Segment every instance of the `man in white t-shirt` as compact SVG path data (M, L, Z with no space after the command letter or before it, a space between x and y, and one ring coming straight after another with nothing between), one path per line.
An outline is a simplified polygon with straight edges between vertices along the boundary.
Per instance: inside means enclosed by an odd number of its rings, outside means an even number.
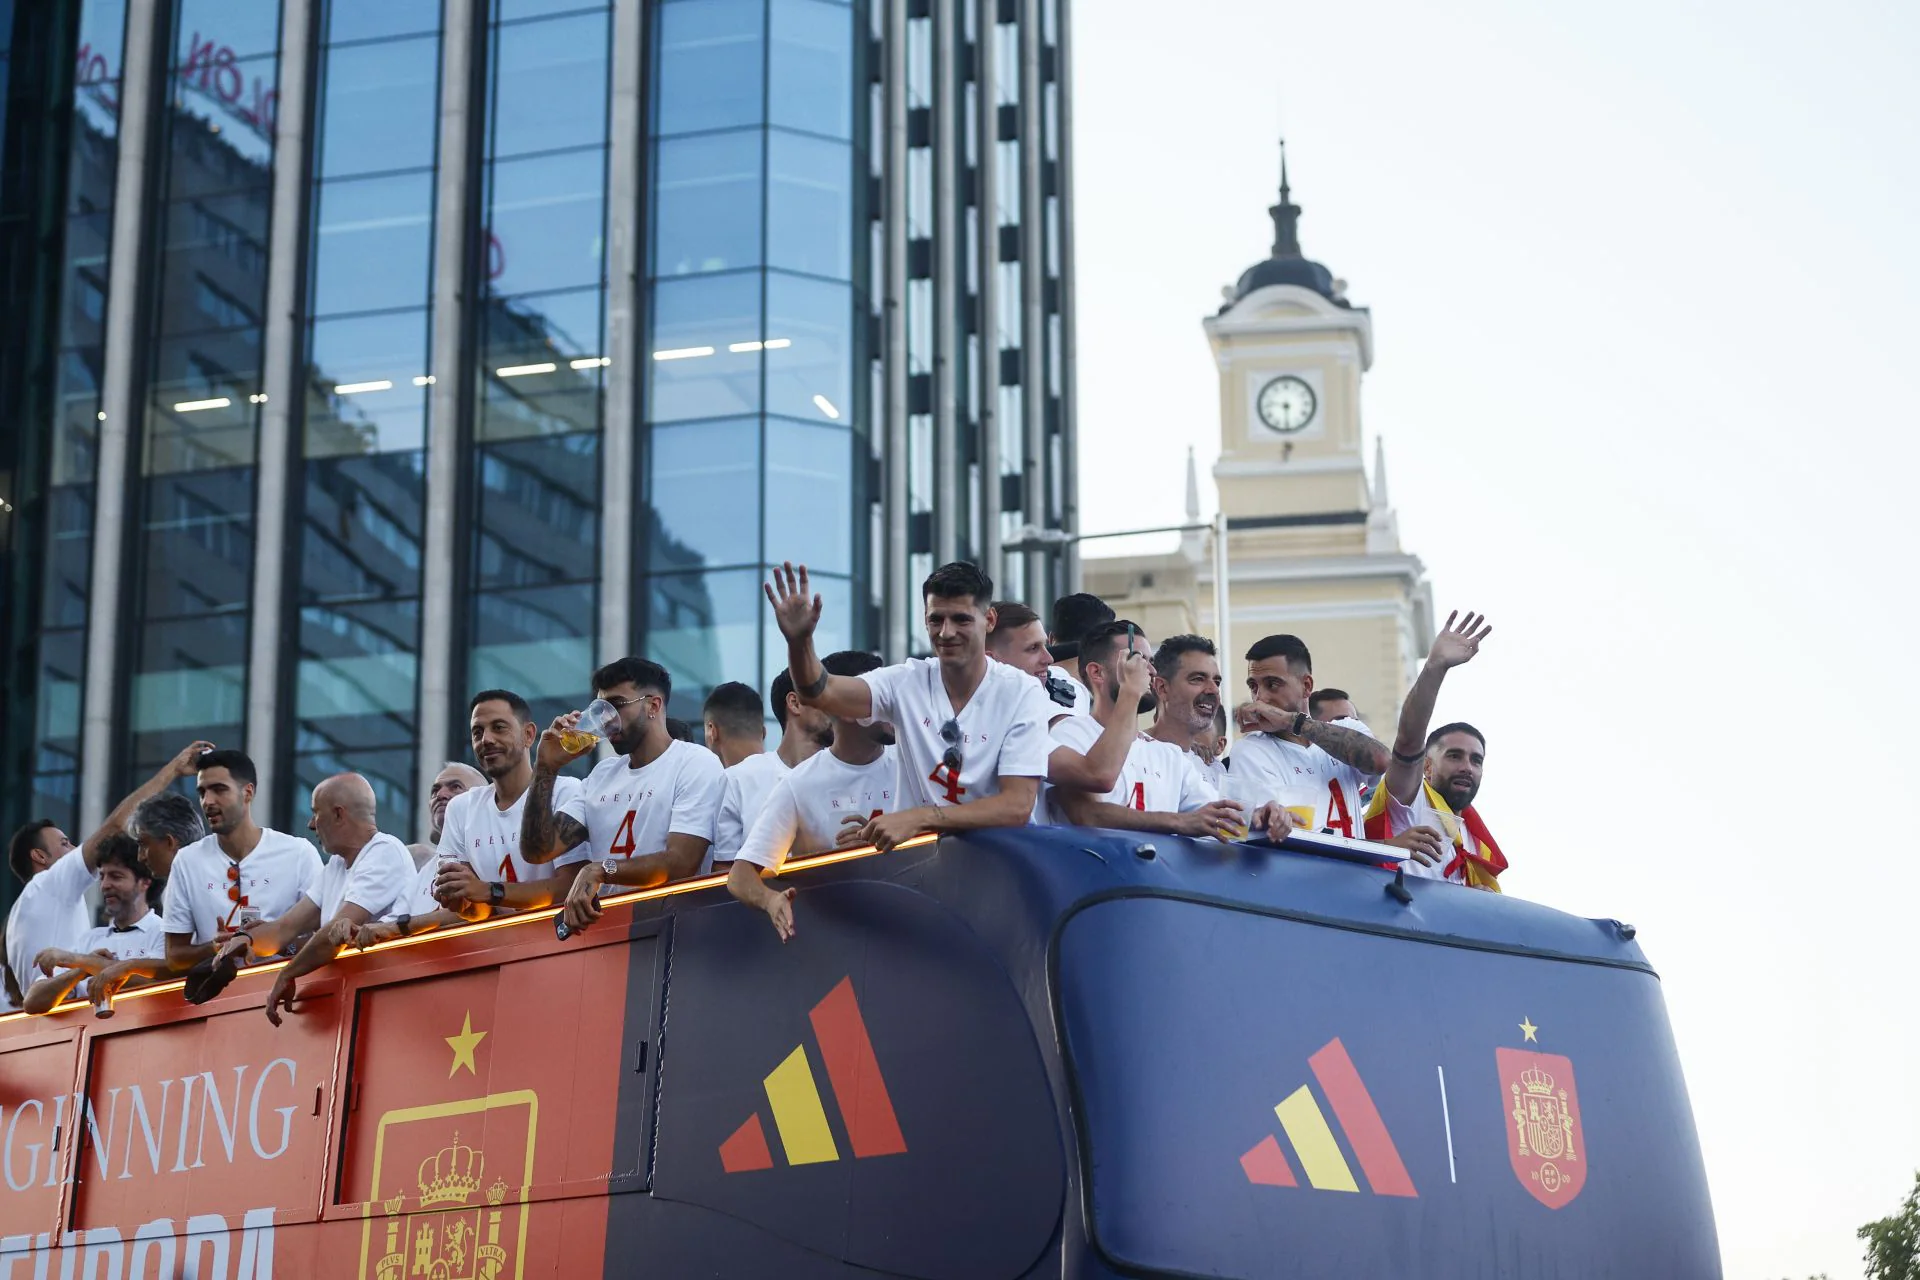
M310 826L329 860L291 908L280 915L235 931L218 952L222 957L269 957L284 951L302 936L311 935L277 976L264 1011L272 1025L281 1026L280 1009L292 1010L300 977L331 962L365 924L406 906L417 871L404 844L378 829L376 797L370 782L358 773L342 773L324 779L312 790Z
M1481 782L1486 747L1484 737L1473 726L1458 721L1427 733L1439 691L1448 670L1470 662L1491 630L1483 616L1470 612L1462 620L1456 611L1436 635L1425 663L1404 701L1389 766L1365 818L1368 837L1409 848L1408 874L1497 891L1497 878L1507 863L1472 806Z
M782 942L793 936L792 889L776 890L764 884L762 870L778 872L790 856L859 845L866 823L898 807L900 795L893 726L885 721L832 720L832 744L793 769L776 783L731 866L727 887L735 898L768 914ZM853 679L879 669L883 664L876 655L845 650L825 657L820 664L830 675Z
M870 820L860 839L886 851L912 836L1027 824L1054 747L1046 728L1057 712L1038 679L986 656L985 639L993 624L991 579L975 566L958 562L935 569L922 586L926 631L935 656L883 667L858 677L835 677L822 666L812 646L823 603L812 594L805 566L782 565L765 591L788 643L789 669L801 700L843 719L890 722L896 730L903 808ZM1123 742L1113 767L1125 758Z
M141 804L185 777L192 776L211 743L194 741L140 787L123 799L94 833L77 849L64 833L50 821L31 822L14 833L8 852L13 871L25 884L6 922L6 984L15 987L21 998L40 976L33 961L45 949L74 950L94 924L86 900L105 838L123 833Z
M462 762L447 761L435 777L429 793L429 835L426 841L409 844L407 848L417 868L423 869L435 860L435 856L442 839L447 809L454 799L477 787L485 785L486 779L482 772Z
M765 749L765 709L756 690L740 682L728 682L716 687L704 703L706 743L720 757L725 769L722 797L716 816L715 838L701 872L722 871L732 861L779 779L827 745L833 737L832 721L822 713L791 698L791 682L784 670L774 683L773 694L783 732L778 750L770 752ZM786 704L799 706L798 716Z
M1061 597L1054 602L1047 648L1054 664L1047 669L1046 678L1058 682L1057 688L1071 691L1076 699L1072 710L1077 714L1093 714L1093 704L1081 675L1080 641L1096 627L1115 620L1115 610L1104 601L1090 593L1080 592Z
M588 856L584 847L573 848L544 863L523 858L519 845L526 801L533 775L530 751L539 734L529 703L515 691L488 688L470 698L470 736L485 782L454 797L446 808L436 859L419 869L406 902L380 920L361 926L353 942L359 948L490 917L496 913L544 908L561 900ZM578 778L558 777L553 794L563 804L581 786Z
M1048 789L1051 820L1055 823L1227 839L1236 837L1247 824L1240 804L1220 798L1196 756L1176 745L1144 734L1133 739L1117 785L1102 794L1057 785ZM1154 654L1146 638L1133 623L1124 620L1098 625L1080 640L1079 669L1096 705L1119 700L1121 686L1117 665L1132 653L1145 663ZM1052 731L1056 740L1085 751L1099 734L1092 717L1070 717L1056 723Z
M141 860L138 842L126 834L112 834L101 841L96 869L107 923L91 928L73 949L46 948L34 958L35 981L27 993L23 1006L29 1014L44 1014L71 994L84 999L88 977L118 960L158 956L164 953L165 935L161 915L149 907L152 874Z
M1153 686L1159 713L1147 736L1191 754L1208 782L1219 792L1225 791L1226 771L1217 759L1225 724L1222 700L1222 677L1214 642L1198 635L1184 634L1167 638L1155 649Z
M523 818L520 852L530 862L549 861L582 842L589 844L589 861L570 886L562 919L569 932L583 929L602 914L598 902L602 885L644 889L697 874L711 845L725 775L719 757L703 746L673 738L665 724L672 679L664 668L646 659L627 656L593 672L593 692L618 710L621 725L607 741L616 755L600 762L573 796L556 803L557 771L587 750L569 751L562 738L579 722L579 711L556 718L539 740L533 781Z
M1085 686L1061 668L1052 665L1045 626L1037 613L1020 601L995 601L992 607L994 622L986 640L990 658L1021 670L1041 681L1051 699L1060 709L1057 714L1091 714L1092 703Z
M1241 738L1233 748L1227 793L1253 811L1273 803L1284 815L1270 830L1277 839L1291 826L1358 839L1363 837L1362 789L1378 780L1390 761L1387 747L1362 730L1313 720L1307 709L1314 686L1310 653L1304 643L1292 635L1272 635L1259 640L1247 652L1249 690L1254 698L1241 709Z

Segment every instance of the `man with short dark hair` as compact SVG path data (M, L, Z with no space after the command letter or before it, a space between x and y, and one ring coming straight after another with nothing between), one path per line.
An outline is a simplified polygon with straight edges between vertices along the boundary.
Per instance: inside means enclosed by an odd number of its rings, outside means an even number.
M1315 689L1309 698L1309 713L1314 719L1327 723L1363 720L1348 693L1338 688L1328 687Z
M194 772L213 745L203 741L189 744L139 788L123 799L77 850L68 837L49 819L28 824L13 834L8 857L14 873L26 884L8 916L5 932L7 981L22 998L37 978L33 960L46 949L73 950L92 927L92 917L84 897L93 884L103 840L123 832L141 803Z
M706 701L707 741L726 767L721 800L716 815L714 841L702 871L723 871L732 862L779 780L831 741L831 722L813 708L802 708L803 717L785 716L782 740L777 751L765 751L765 710L757 692L746 684L731 682L718 686ZM791 678L773 683L776 696L791 692ZM824 737L804 731L803 724L818 724L824 731Z
M1412 838L1424 842L1410 857L1407 872L1499 893L1498 877L1508 864L1473 805L1482 779L1486 749L1485 736L1470 724L1457 721L1426 732L1446 672L1471 661L1491 629L1482 616L1469 612L1463 620L1455 612L1435 637L1427 658L1404 703L1385 779L1371 800L1365 819L1367 837L1399 844Z
M1082 592L1061 597L1054 603L1051 629L1048 636L1049 654L1055 665L1049 667L1048 674L1064 682L1075 694L1074 714L1089 714L1092 703L1080 674L1079 646L1082 638L1095 627L1114 621L1116 615L1113 609L1097 596Z
M1221 799L1195 756L1173 742L1137 734L1132 741L1117 784L1103 794L1058 785L1048 789L1052 820L1057 823L1228 839L1238 836L1247 825L1240 803ZM1080 641L1078 666L1097 706L1120 700L1122 688L1119 666L1124 661L1150 662L1154 652L1135 624L1120 620L1096 626ZM1091 716L1063 718L1052 729L1055 740L1087 751L1099 730ZM1154 709L1152 705L1140 705L1140 713ZM1156 702L1150 693L1144 701Z
M833 675L814 653L813 638L823 605L812 592L805 566L782 565L765 590L788 645L789 669L800 699L836 717L862 723L891 722L897 735L904 808L870 819L860 839L886 850L923 831L941 833L1026 824L1033 810L1052 746L1046 727L1056 710L1039 681L1014 668L987 658L985 640L994 622L991 579L975 565L957 561L935 570L922 585L925 626L933 655L851 676Z
M160 956L165 948L164 923L159 913L150 909L149 897L153 876L141 857L139 842L126 834L113 834L100 841L96 868L107 923L88 930L73 949L45 948L33 959L36 980L27 993L23 1006L29 1014L45 1014L72 993L84 999L87 979L115 961Z
M486 779L482 772L462 762L448 760L436 776L429 793L429 837L427 841L414 843L406 846L417 868L423 868L433 860L442 839L446 812L453 799L476 787L485 785Z
M273 1026L281 1026L280 1009L292 1010L300 977L331 962L365 924L406 907L416 873L405 847L397 838L378 830L376 794L365 776L347 772L325 778L312 790L309 827L330 859L290 909L277 916L236 931L217 953L222 957L266 957L278 954L307 938L285 968L279 970L264 1011Z
M1002 600L991 605L995 620L987 638L988 652L994 659L1042 680L1046 678L1051 661L1047 645L1047 632L1038 614L1022 602Z
M782 942L793 936L793 889L779 890L764 883L762 871L777 872L793 854L810 854L858 844L866 823L898 807L900 795L893 726L885 721L862 722L845 718L832 722L831 744L778 779L731 865L727 887L736 899L767 913ZM876 655L844 650L821 659L821 666L832 675L852 679L879 669L883 664Z
M1307 710L1314 687L1311 656L1306 645L1293 635L1263 637L1247 651L1247 684L1254 700L1242 706L1241 737L1233 751L1227 792L1251 809L1272 803L1287 814L1286 824L1356 839L1362 835L1362 790L1382 774L1391 760L1387 748L1364 731L1314 720Z
M1166 638L1154 652L1154 692L1159 709L1154 725L1147 730L1147 736L1193 754L1209 782L1224 795L1226 771L1217 760L1225 728L1224 708L1221 700L1223 681L1214 642L1198 635L1184 634Z
M580 712L569 712L555 719L539 740L532 786L522 823L520 854L531 862L546 862L585 841L591 860L573 880L562 917L570 931L582 930L601 915L598 899L601 885L646 888L697 874L711 845L724 776L719 757L702 746L674 738L667 729L666 705L671 693L671 676L662 666L638 656L611 661L592 674L593 693L617 709L621 724L606 741L615 755L599 763L574 795L557 804L554 794L559 770L591 748L570 751L562 737L578 723Z

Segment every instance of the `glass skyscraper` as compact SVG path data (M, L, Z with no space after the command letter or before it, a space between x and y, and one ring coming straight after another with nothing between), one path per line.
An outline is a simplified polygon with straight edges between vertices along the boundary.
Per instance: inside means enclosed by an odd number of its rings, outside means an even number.
M673 713L694 719L707 690L726 679L767 687L785 656L760 590L769 563L804 559L829 604L820 644L904 656L922 647L916 584L936 563L961 557L987 564L1004 594L1045 605L1071 568L1021 531L1074 527L1068 0L0 0L0 554L6 661L0 672L0 827L45 815L78 832L191 738L244 746L262 767L262 816L289 824L319 776L354 767L374 780L387 828L412 836L440 762L464 757L467 696L488 685L523 691L542 718L581 704L593 665L629 651L654 657L674 674Z

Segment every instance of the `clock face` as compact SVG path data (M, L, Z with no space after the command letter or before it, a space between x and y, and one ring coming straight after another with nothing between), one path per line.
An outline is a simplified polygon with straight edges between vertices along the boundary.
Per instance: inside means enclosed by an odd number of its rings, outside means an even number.
M1282 376L1269 381L1258 393L1256 405L1259 417L1269 428L1282 433L1298 432L1309 424L1317 413L1317 399L1310 385L1296 377Z

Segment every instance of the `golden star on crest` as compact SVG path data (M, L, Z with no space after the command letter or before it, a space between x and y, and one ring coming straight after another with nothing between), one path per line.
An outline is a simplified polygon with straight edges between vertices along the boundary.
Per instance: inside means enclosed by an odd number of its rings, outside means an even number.
M1524 1015L1522 1023L1518 1024L1523 1033L1524 1041L1537 1043L1536 1034L1538 1027L1532 1023Z
M489 1033L485 1031L475 1032L471 1026L471 1016L469 1012L464 1015L462 1031L454 1036L444 1038L452 1049L454 1055L449 1077L463 1067L477 1075L475 1052L479 1044Z

